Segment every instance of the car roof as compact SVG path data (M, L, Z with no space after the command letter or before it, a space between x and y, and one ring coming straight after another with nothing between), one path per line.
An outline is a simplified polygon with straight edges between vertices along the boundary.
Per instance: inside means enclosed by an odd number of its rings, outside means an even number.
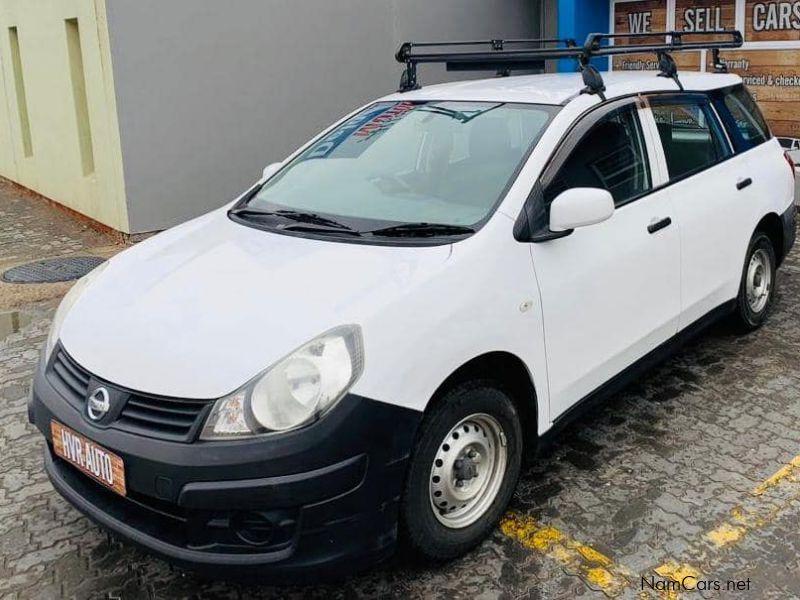
M444 100L534 103L557 105L564 104L577 95L584 86L581 73L554 73L550 74L525 75L463 81L427 86L412 91L392 94L382 100L412 100L421 101ZM605 94L607 99L643 92L678 91L677 85L669 78L659 77L656 71L618 71L601 73L606 86ZM726 87L741 83L741 77L732 74L681 72L679 78L686 91L704 91Z

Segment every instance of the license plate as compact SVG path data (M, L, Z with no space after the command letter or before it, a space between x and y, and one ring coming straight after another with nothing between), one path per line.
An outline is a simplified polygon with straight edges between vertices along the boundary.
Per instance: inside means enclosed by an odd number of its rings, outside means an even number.
M90 440L58 422L54 420L51 423L51 431L54 450L57 455L77 468L82 472L120 495L126 496L124 464L122 458L100 446Z

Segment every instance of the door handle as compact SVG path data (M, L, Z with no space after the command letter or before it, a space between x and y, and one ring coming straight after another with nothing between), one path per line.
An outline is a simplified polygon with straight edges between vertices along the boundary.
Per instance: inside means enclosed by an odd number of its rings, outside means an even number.
M750 177L746 177L748 178L741 179L737 181L736 186L737 190L741 190L747 187L752 184L752 180Z
M651 223L647 228L647 229L650 234L653 234L671 225L672 221L670 217L667 217Z

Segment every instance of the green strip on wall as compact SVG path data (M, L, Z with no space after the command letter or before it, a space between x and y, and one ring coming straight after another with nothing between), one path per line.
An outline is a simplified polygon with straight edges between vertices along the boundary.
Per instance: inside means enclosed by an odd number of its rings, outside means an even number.
M33 156L33 149L24 80L17 27L9 27L9 38L11 51L12 67L14 75L20 125L23 149L25 158Z
M94 156L85 77L79 26L77 17L65 20L68 55L79 141L83 176L89 175L94 172Z

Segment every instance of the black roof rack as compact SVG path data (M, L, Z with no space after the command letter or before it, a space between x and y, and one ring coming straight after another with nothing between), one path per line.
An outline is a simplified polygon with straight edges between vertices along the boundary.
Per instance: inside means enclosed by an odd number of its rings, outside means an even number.
M401 44L395 55L396 60L407 65L401 80L400 91L407 91L419 88L416 75L416 65L426 63L444 63L448 71L477 71L484 70L497 71L498 75L509 75L511 70L537 70L544 69L546 57L536 54L542 50L553 51L578 48L574 39L538 38L536 39L503 39L439 42L405 42ZM461 48L472 46L472 50L459 52L442 52L442 48ZM421 48L437 48L439 51L413 52ZM561 48L544 48L543 44L560 44Z
M448 71L485 70L497 71L500 75L508 75L513 70L535 70L544 68L544 60L571 58L577 59L586 86L582 93L597 93L602 99L605 88L601 75L590 63L591 58L639 53L655 53L658 58L660 75L671 78L682 89L677 73L677 67L669 52L711 49L716 73L724 70L724 65L719 59L719 49L741 47L743 39L738 29L718 32L686 32L672 31L637 33L593 33L588 35L583 45L579 47L573 39L544 39L435 42L418 43L406 42L401 45L395 56L397 61L406 65L400 84L400 92L418 89L417 65L429 63L444 63ZM452 47L474 47L470 50L452 51ZM437 48L438 50L415 51L421 48ZM628 40L626 44L615 44L616 40ZM662 38L665 42L653 42L652 38ZM693 41L684 41L684 36L691 37ZM557 44L553 47L543 47L544 44ZM481 46L489 47L476 49Z

